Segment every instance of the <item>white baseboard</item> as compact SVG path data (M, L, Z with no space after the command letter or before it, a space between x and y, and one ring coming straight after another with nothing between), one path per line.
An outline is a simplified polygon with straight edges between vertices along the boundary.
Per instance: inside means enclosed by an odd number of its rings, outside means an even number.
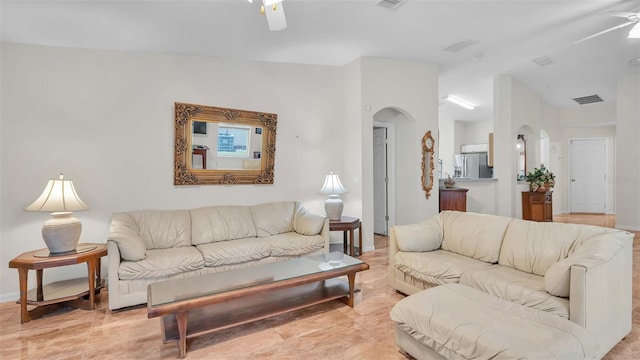
M620 224L616 224L615 227L616 229L627 230L636 231L640 231L640 227L639 226L635 226Z
M18 300L19 298L19 292L14 292L16 293L0 294L0 303L9 302L14 302Z
M366 247L363 246L363 252L374 251L375 249L375 247L374 246L370 246Z

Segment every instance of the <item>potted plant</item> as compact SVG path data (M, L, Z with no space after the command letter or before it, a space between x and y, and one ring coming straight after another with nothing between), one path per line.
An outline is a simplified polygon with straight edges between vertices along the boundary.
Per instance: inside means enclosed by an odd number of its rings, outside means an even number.
M542 164L540 168L534 168L534 171L528 173L525 178L528 183L529 181L531 191L545 192L551 189L555 184L555 175L547 169Z

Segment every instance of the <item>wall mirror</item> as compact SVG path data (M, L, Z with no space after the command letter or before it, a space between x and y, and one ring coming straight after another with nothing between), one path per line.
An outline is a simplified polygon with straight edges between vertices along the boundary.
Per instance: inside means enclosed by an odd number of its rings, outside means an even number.
M525 138L523 134L518 134L516 143L517 159L518 159L517 166L517 181L525 181L526 171L527 171L526 160L526 142Z
M425 191L425 195L427 199L429 198L433 185L434 157L434 147L435 141L431 134L431 131L427 131L422 140L422 178L421 176L423 190Z
M175 102L174 185L227 184L274 184L274 169L277 114L265 113Z

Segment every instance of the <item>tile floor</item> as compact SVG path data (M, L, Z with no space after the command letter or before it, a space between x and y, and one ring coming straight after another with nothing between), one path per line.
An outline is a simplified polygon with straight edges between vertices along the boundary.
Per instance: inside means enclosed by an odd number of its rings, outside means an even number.
M387 286L387 237L376 236L375 245L377 250L365 253L362 259L371 265L370 270L358 274L356 283L363 291L357 294L355 308L349 308L339 300L210 334L195 339L189 343L187 359L348 359L407 359L395 346L392 321L388 318L391 307L404 296ZM140 307L111 313L106 306L108 292L103 290L101 306L95 311L65 309L26 324L20 324L19 307L14 303L1 303L0 309L0 359L176 359L179 353L175 343L162 344L159 318L147 319L146 308ZM637 232L634 243L634 266L633 331L609 353L605 359L640 359L640 236ZM586 223L609 226L615 222L615 217L586 215L561 215L555 221Z

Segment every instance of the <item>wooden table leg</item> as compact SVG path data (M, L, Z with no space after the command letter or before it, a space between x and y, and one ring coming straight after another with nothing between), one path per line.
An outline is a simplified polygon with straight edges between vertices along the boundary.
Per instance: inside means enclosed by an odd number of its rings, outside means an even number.
M25 323L31 321L30 315L27 309L27 298L28 292L27 288L28 274L28 269L18 268L19 276L20 301L21 319L21 323Z
M89 306L92 311L95 307L95 287L96 281L95 282L96 267L96 263L95 259L91 259L87 261L88 271L89 298Z
M347 274L349 285L349 295L347 304L351 307L355 306L354 305L355 282L355 279L356 273L350 273L348 274Z
M180 358L185 358L186 354L186 338L187 328L188 312L178 312L175 314L178 327L179 335L178 347L179 347Z
M343 253L347 254L347 232L345 231L343 231Z
M36 272L36 276L37 288L36 293L37 293L36 297L37 301L42 301L44 300L43 287L43 269L37 269Z
M362 222L359 222L359 227L358 225L359 231L359 253L360 257L363 253L362 236Z
M350 256L355 256L354 243L354 228L353 228L349 231L350 235Z

